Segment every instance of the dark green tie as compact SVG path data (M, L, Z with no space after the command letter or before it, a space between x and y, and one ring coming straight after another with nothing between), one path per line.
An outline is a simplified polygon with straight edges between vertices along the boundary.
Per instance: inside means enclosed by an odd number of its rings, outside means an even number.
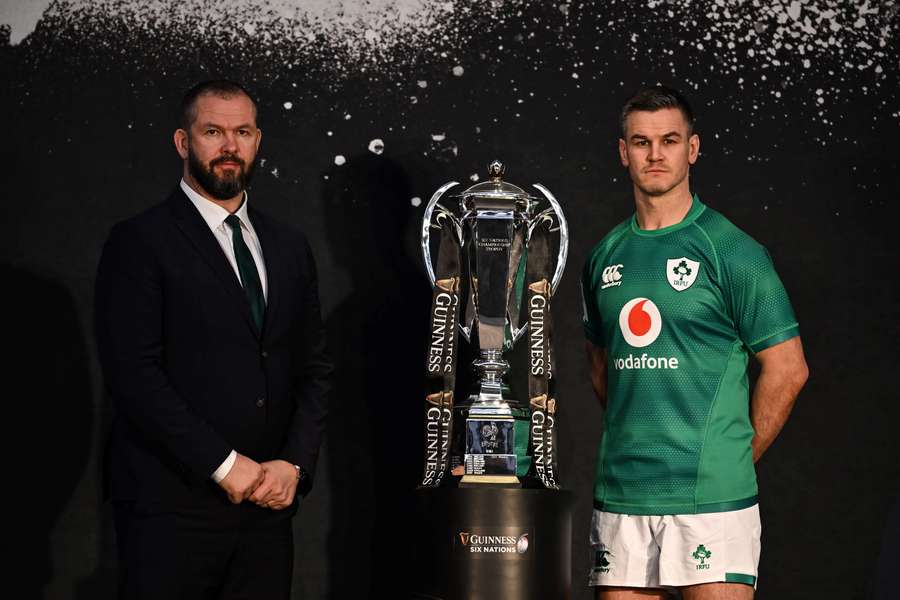
M236 260L241 281L248 298L252 315L257 327L261 332L265 308L265 302L261 286L258 270L251 253L243 238L240 219L233 213L224 220L232 228L232 238Z

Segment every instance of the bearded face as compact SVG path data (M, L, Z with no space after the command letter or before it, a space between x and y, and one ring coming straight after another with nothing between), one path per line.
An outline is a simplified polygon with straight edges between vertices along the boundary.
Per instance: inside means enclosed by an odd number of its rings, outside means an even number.
M255 104L246 94L230 94L224 95L211 93L202 95L195 100L192 114L186 115L191 124L174 132L176 147L185 164L185 174L210 200L224 202L241 201L243 192L250 183L256 162L262 132L256 125Z
M251 180L256 164L255 155L249 165L241 158L233 154L225 153L205 163L198 157L192 145L188 149L188 168L191 175L210 196L219 200L228 200L235 197L245 190Z

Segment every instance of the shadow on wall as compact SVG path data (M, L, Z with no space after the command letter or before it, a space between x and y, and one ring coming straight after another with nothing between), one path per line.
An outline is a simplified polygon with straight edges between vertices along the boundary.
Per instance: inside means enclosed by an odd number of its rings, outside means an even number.
M389 592L394 597L407 597L409 551L414 506L414 492L421 464L423 374L431 293L423 268L410 257L407 241L418 226L412 218L417 212L410 205L410 183L404 168L390 159L367 153L329 171L324 193L326 236L338 263L349 274L352 289L327 320L329 344L337 368L326 437L332 488L330 492L332 521L328 536L328 598L374 597L377 592Z
M5 401L11 456L7 457L13 471L7 476L13 484L12 494L16 496L15 521L11 529L18 532L10 544L28 574L17 574L18 599L43 598L43 589L53 577L50 534L84 474L89 458L94 422L89 364L86 344L73 297L61 284L21 268L6 264L0 266L0 278L4 283L6 307L4 311L4 343L7 349L5 367L7 371Z

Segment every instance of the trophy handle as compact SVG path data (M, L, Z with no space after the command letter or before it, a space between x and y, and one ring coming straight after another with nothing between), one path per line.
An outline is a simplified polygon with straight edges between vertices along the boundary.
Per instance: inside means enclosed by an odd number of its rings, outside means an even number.
M421 243L423 258L430 284L434 287L436 279L430 249L430 233L432 216L436 208L440 209L437 218L451 218L457 232L458 239L462 241L462 226L459 219L448 210L438 203L442 196L452 187L459 184L454 181L444 185L435 192L427 204L423 217L421 233ZM461 321L458 328L466 341L470 341L471 326L465 326Z
M431 286L434 287L436 279L432 262L430 247L430 232L432 215L439 200L448 189L458 184L458 182L449 182L437 190L430 199L426 207L423 217L421 233L421 244L424 262ZM461 229L457 222L457 229L461 240Z
M547 188L540 184L533 184L533 186L541 192L548 201L552 208L558 220L560 235L559 250L556 267L551 282L551 294L555 292L562 277L566 264L568 254L569 236L567 221L560 205L553 195Z

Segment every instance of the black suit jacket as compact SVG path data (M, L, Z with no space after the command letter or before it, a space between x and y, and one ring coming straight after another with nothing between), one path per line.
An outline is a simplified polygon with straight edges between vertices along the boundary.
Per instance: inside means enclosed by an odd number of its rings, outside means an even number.
M251 208L248 214L261 243L268 281L267 307L262 332L255 326L245 292L209 227L179 187L166 202L114 226L104 247L97 275L95 306L98 348L106 385L116 411L107 455L112 499L134 501L139 509L155 510L224 508L229 505L223 490L209 478L233 449L259 462L280 458L301 466L313 477L325 422L328 379L332 368L325 351L325 334L320 313L315 265L306 237Z

